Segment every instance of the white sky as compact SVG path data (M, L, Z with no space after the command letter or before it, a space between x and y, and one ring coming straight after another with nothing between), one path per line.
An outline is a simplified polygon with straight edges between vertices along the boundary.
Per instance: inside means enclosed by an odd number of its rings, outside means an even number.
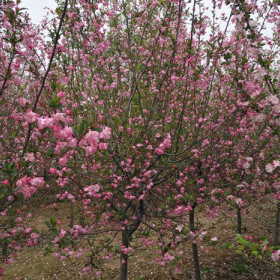
M54 0L21 0L21 2L20 6L28 9L29 10L29 14L33 23L37 24L41 21L43 17L46 13L46 10L44 10L45 7L52 8L50 9L55 9L57 5L56 4Z
M21 2L20 6L28 9L29 10L29 14L33 23L38 24L46 13L45 7L52 8L50 9L55 9L57 5L56 6L55 0L21 0ZM203 3L207 6L212 7L212 0L203 0L202 3ZM211 11L211 7L207 13L211 18L212 16ZM227 12L230 10L226 7L224 7L224 11L222 12ZM189 5L193 5L192 4L193 1L190 1Z
M55 0L21 0L21 2L20 6L23 7L27 8L29 10L29 14L33 23L38 24L46 13L47 11L43 8L47 7L53 9L55 9L57 5L56 6ZM212 17L212 13L211 11L213 6L212 1L213 0L201 0L204 5L209 7L209 10L205 12L211 19ZM224 3L222 10L217 9L216 14L217 12L216 16L220 17L221 13L225 13L228 17L230 10ZM225 28L226 24L225 22L217 21L217 22L220 26L222 31ZM267 31L264 31L264 34L268 35L267 34L271 35L271 32ZM188 5L192 5L194 0L190 0Z

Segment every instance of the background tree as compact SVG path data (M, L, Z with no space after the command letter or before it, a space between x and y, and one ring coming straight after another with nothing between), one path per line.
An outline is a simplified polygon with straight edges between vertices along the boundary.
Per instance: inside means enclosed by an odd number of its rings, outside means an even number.
M203 229L195 226L195 212L199 204L204 204L207 210L216 202L234 200L239 219L237 232L241 234L241 209L262 192L276 192L268 186L278 176L269 171L267 165L279 158L272 158L279 145L277 128L278 114L278 78L276 70L279 49L266 50L263 44L279 45L275 32L274 42L262 36L261 32L266 20L272 21L279 11L276 1L261 6L243 1L234 1L224 30L218 29L214 14L224 5L221 1L213 1L213 20L204 13L203 1L95 1L59 1L53 19L43 25L49 32L49 39L42 39L35 28L13 1L4 2L1 15L4 23L1 32L3 49L1 63L2 75L1 80L2 134L1 157L2 161L1 210L4 215L18 196L30 197L44 182L41 174L47 173L57 184L56 198L69 200L71 204L82 204L80 225L72 214L70 229L61 229L56 235L55 244L67 255L73 242L67 241L86 234L91 242L90 265L97 269L101 254L110 256L113 241L120 241L120 279L127 279L128 259L135 233L143 240L153 232L161 250L158 260L162 263L175 259L167 251L177 246L183 235L192 241L196 279L200 279L198 255L196 239L203 236ZM258 23L252 22L251 16L263 21L259 32ZM180 227L187 225L189 230L181 232ZM231 23L235 24L231 32L228 27ZM172 231L172 242L167 241ZM52 220L48 225L54 231ZM211 25L211 34L206 32Z

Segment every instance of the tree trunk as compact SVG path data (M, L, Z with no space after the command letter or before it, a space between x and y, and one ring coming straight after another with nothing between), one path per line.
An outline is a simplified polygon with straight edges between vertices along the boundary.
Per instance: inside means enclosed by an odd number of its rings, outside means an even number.
M72 228L74 223L74 206L72 201L70 201L70 220L69 227Z
M47 170L48 169L44 168L44 176L43 174L44 178L44 180L46 183L48 179L47 174Z
M241 214L241 210L238 206L237 208L237 233L241 235L242 233L242 221Z
M278 246L279 242L279 228L280 212L280 201L277 202L277 207L275 221L274 239L274 246Z
M237 209L237 233L241 235L242 235L242 221L241 210L238 206ZM243 263L244 261L244 259L242 255L240 253L239 258L239 263Z
M120 257L120 280L127 280L128 264L128 255L123 253L121 250ZM129 247L129 238L130 240L129 234L127 230L123 230L125 231L122 231L122 246L127 247L125 248Z
M197 280L201 280L200 268L199 261L198 250L197 245L196 243L192 243L192 247L193 257L195 273L195 279ZM194 217L195 219L195 205L192 210L189 214L189 222L190 230L193 231L195 230Z

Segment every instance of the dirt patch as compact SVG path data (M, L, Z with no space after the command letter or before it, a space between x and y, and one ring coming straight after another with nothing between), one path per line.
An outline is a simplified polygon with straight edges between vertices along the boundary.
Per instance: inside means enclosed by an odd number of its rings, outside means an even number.
M45 254L45 246L51 242L52 238L44 223L51 216L55 216L57 220L61 222L63 226L69 225L70 211L70 203L62 202L64 203L57 203L57 207L43 207L34 209L34 217L30 221L30 225L35 227L40 231L41 235L37 248L24 248L18 255L13 264L9 265L4 265L6 276L2 279L23 280L60 279L60 280L77 279L90 279L117 280L119 268L119 257L114 257L110 260L104 262L102 266L103 272L101 276L97 276L93 274L86 276L81 273L88 259L86 255L80 258L71 257L63 261L60 260L52 254ZM202 277L205 280L223 280L227 279L238 280L276 280L280 279L280 266L276 267L270 260L262 260L252 259L247 262L249 273L243 274L236 273L233 269L233 262L238 261L238 255L233 251L222 249L220 245L235 239L236 232L234 225L236 221L219 217L210 222L201 211L197 216L197 221L204 225L208 230L211 236L219 236L219 241L217 245L208 247L210 251L207 253L201 250L199 255ZM158 266L155 262L157 248L153 246L146 250L139 242L134 244L137 248L131 255L129 261L129 270L128 279L133 280L175 280L194 279L194 273L191 246L190 242L186 242L180 245L180 248L183 252L183 264L181 270L177 270L177 265L173 262L163 267ZM264 207L254 206L249 208L249 212L243 219L243 230L247 235L251 235L257 238L265 236L272 240L275 203L267 202ZM78 222L79 216L78 206L74 206L74 222Z

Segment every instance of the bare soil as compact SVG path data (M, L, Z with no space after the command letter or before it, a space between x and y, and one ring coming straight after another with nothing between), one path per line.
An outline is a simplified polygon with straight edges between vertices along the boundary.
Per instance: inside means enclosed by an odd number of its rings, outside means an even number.
M57 204L57 209L33 206L34 218L30 220L30 225L35 227L39 230L41 235L38 246L34 248L25 248L18 254L13 264L9 265L4 264L5 274L3 280L7 279L16 280L36 280L57 279L61 280L76 279L91 279L118 280L119 257L115 257L103 264L103 272L101 276L96 276L94 273L89 276L84 276L81 272L87 261L86 256L77 259L73 257L69 258L64 261L60 260L52 254L45 254L45 246L51 243L52 237L44 223L50 216L54 216L65 225L69 224L69 211L70 207L69 203L64 202ZM254 258L246 261L249 269L249 273L240 274L233 271L233 263L238 260L238 256L236 252L228 249L222 249L219 245L207 247L211 250L207 253L200 251L200 262L202 277L205 280L227 280L225 279L234 280L280 280L280 266L275 266L269 259L261 260ZM148 250L140 246L131 254L128 265L129 267L128 280L190 280L194 279L194 273L191 246L190 241L180 245L183 252L184 264L181 270L176 271L176 264L171 263L163 267L158 266L155 262L156 254L156 248L152 246ZM248 216L243 217L243 230L245 234L254 236L256 238L267 236L272 243L275 209L276 203L267 203L263 206L259 205L251 207ZM219 218L210 221L201 213L199 213L196 220L208 227L211 234L220 238L218 244L223 244L227 241L234 240L236 234L233 226L234 220ZM49 203L46 198L45 204Z

